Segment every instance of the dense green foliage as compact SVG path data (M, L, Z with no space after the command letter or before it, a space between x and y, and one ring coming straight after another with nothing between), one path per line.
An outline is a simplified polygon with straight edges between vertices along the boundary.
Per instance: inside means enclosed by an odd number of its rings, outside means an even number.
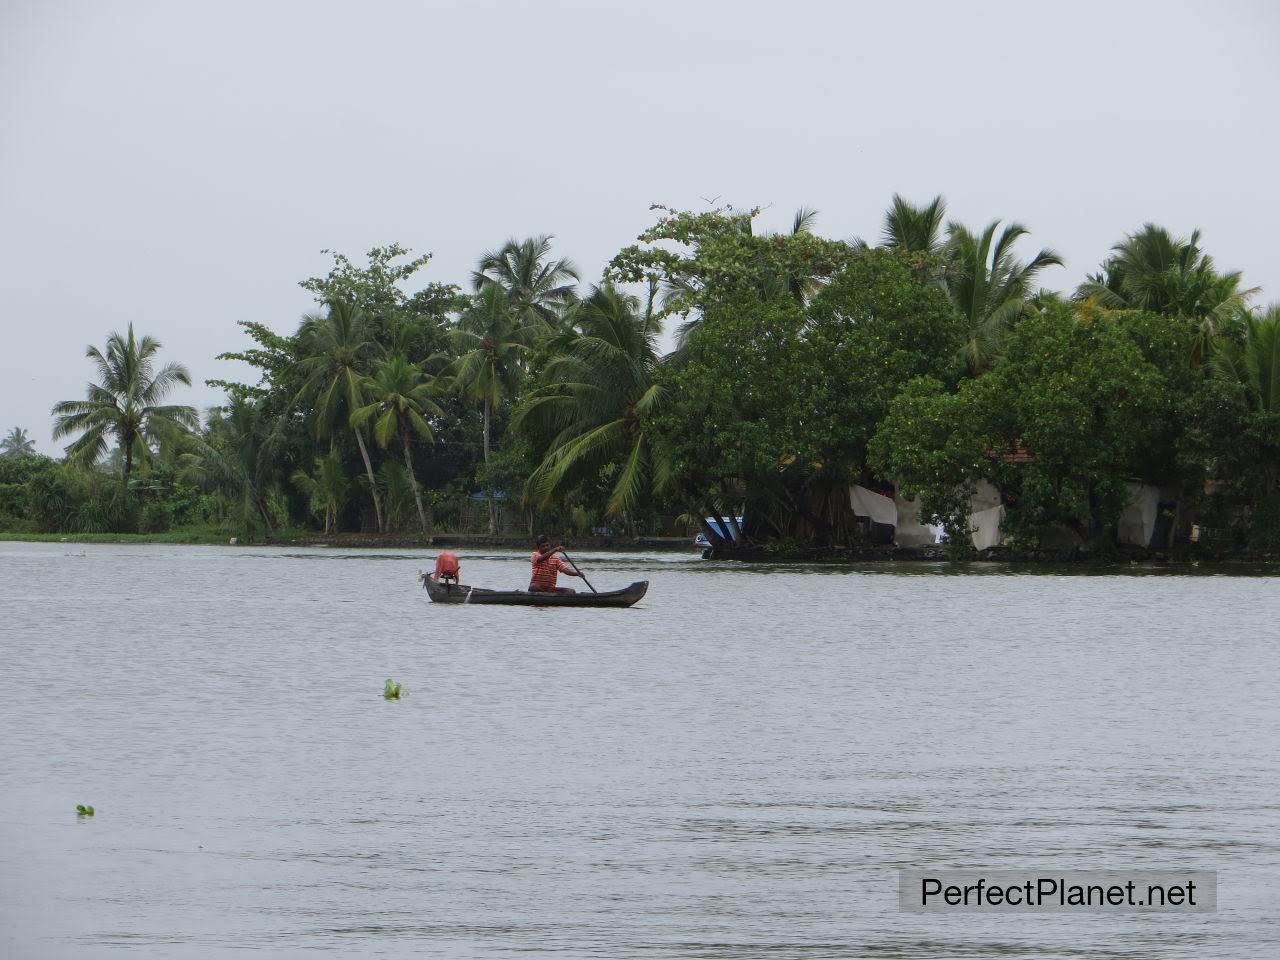
M526 532L534 526L675 534L699 523L722 549L729 546L703 518L719 516L745 547L779 544L850 545L873 533L850 507L852 483L917 499L921 520L943 524L959 544L968 529L971 493L986 483L999 492L1007 538L1034 548L1053 530L1094 547L1112 544L1136 483L1161 490L1164 545L1185 542L1197 524L1211 541L1267 551L1280 549L1280 309L1255 310L1237 272L1220 272L1199 244L1149 224L1119 242L1100 269L1068 296L1034 288L1062 258L1048 248L1020 260L1026 228L994 219L979 232L947 220L942 196L918 207L895 195L876 247L817 236L813 211L800 210L786 233L760 233L752 211L656 209L657 222L611 260L602 279L579 296L580 271L544 238L514 239L479 257L467 287L418 279L431 260L394 244L370 250L363 263L335 253L329 274L301 281L318 305L286 335L257 322L240 324L251 345L223 355L254 370L251 382L217 379L228 399L203 418L166 398L190 379L179 364L158 365L159 343L129 331L88 352L97 373L85 399L56 405L56 434L72 439L64 462L34 455L25 431L14 428L0 444L0 524L12 531L143 532L206 528L259 538L305 523L332 533ZM678 319L677 350L661 355L662 324Z
M876 464L883 475L897 477L908 495L924 492L926 511L941 519L962 516L967 494L979 479L991 481L1006 497L1012 529L1031 532L1058 522L1090 536L1114 525L1127 502L1126 481L1190 482L1181 474L1178 455L1198 386L1185 362L1190 330L1151 314L1132 312L1101 314L1083 323L1068 306L1056 304L1028 315L1011 330L1003 359L986 376L965 380L953 392L935 380L917 380L898 398L876 437Z
M672 366L666 382L672 401L661 420L661 433L671 454L673 484L690 502L709 495L734 503L749 501L755 536L815 537L821 542L844 542L849 521L847 485L867 480L867 445L901 387L915 376L930 374L951 380L959 376L964 324L941 288L927 281L929 259L888 250L871 250L852 259L836 279L824 287L807 307L792 296L732 299L709 307L686 343L684 361Z

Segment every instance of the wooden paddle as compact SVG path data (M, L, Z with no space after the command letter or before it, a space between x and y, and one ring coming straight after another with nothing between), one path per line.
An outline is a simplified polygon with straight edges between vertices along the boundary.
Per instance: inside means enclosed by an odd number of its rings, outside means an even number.
M562 548L560 551L567 561L572 565L574 569L592 591L594 593L598 593L598 592L582 572L576 563Z

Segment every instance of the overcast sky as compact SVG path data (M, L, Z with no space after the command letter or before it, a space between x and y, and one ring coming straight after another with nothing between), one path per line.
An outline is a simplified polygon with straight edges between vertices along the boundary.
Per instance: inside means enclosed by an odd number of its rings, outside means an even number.
M311 302L296 282L328 268L322 247L353 253L393 240L434 256L422 279L464 282L478 253L510 237L545 233L594 280L613 253L651 223L650 202L702 208L704 198L766 208L765 226L782 228L801 204L818 208L824 236L875 238L892 192L920 201L943 192L952 216L977 227L996 217L1016 218L1033 231L1024 255L1045 244L1064 254L1067 266L1041 275L1045 286L1069 290L1125 234L1151 219L1183 235L1198 226L1214 259L1279 301L1280 157L1280 11L1270 1L1063 3L642 2L80 2L0 0L0 433L21 425L51 454L49 409L57 400L82 397L90 371L83 350L130 323L164 342L164 357L187 363L198 385L181 397L203 408L221 399L203 380L236 372L214 355L245 345L235 321L252 319L289 332Z

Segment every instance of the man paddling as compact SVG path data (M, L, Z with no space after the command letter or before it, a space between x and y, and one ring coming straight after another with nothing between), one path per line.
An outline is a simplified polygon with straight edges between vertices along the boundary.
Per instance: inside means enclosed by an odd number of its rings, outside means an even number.
M562 572L569 576L580 577L581 573L577 571L556 555L564 549L559 545L552 546L548 537L540 534L535 541L535 549L531 555L532 575L528 590L532 593L548 593L571 594L577 593L571 588L557 588L557 574Z

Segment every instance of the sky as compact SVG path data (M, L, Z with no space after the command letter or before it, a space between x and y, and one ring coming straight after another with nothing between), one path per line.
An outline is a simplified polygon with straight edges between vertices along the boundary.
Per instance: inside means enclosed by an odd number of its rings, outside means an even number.
M951 217L975 227L1006 217L1031 229L1022 256L1049 245L1067 261L1040 276L1050 289L1072 289L1125 234L1152 220L1183 236L1195 228L1220 267L1241 270L1264 302L1280 300L1279 191L1280 7L1267 0L1036 3L1010 2L608 2L165 2L0 0L0 434L20 425L51 455L51 405L82 396L92 370L83 351L130 324L163 342L162 359L186 363L196 384L172 398L204 408L223 399L204 379L247 374L216 355L248 344L235 323L249 319L289 333L313 303L297 281L328 271L326 248L353 254L394 241L433 256L421 280L464 283L478 255L512 237L553 234L556 253L574 259L588 282L653 220L650 203L705 210L709 203L764 207L762 226L782 230L800 205L817 208L820 235L874 240L893 192L920 202L944 193Z

